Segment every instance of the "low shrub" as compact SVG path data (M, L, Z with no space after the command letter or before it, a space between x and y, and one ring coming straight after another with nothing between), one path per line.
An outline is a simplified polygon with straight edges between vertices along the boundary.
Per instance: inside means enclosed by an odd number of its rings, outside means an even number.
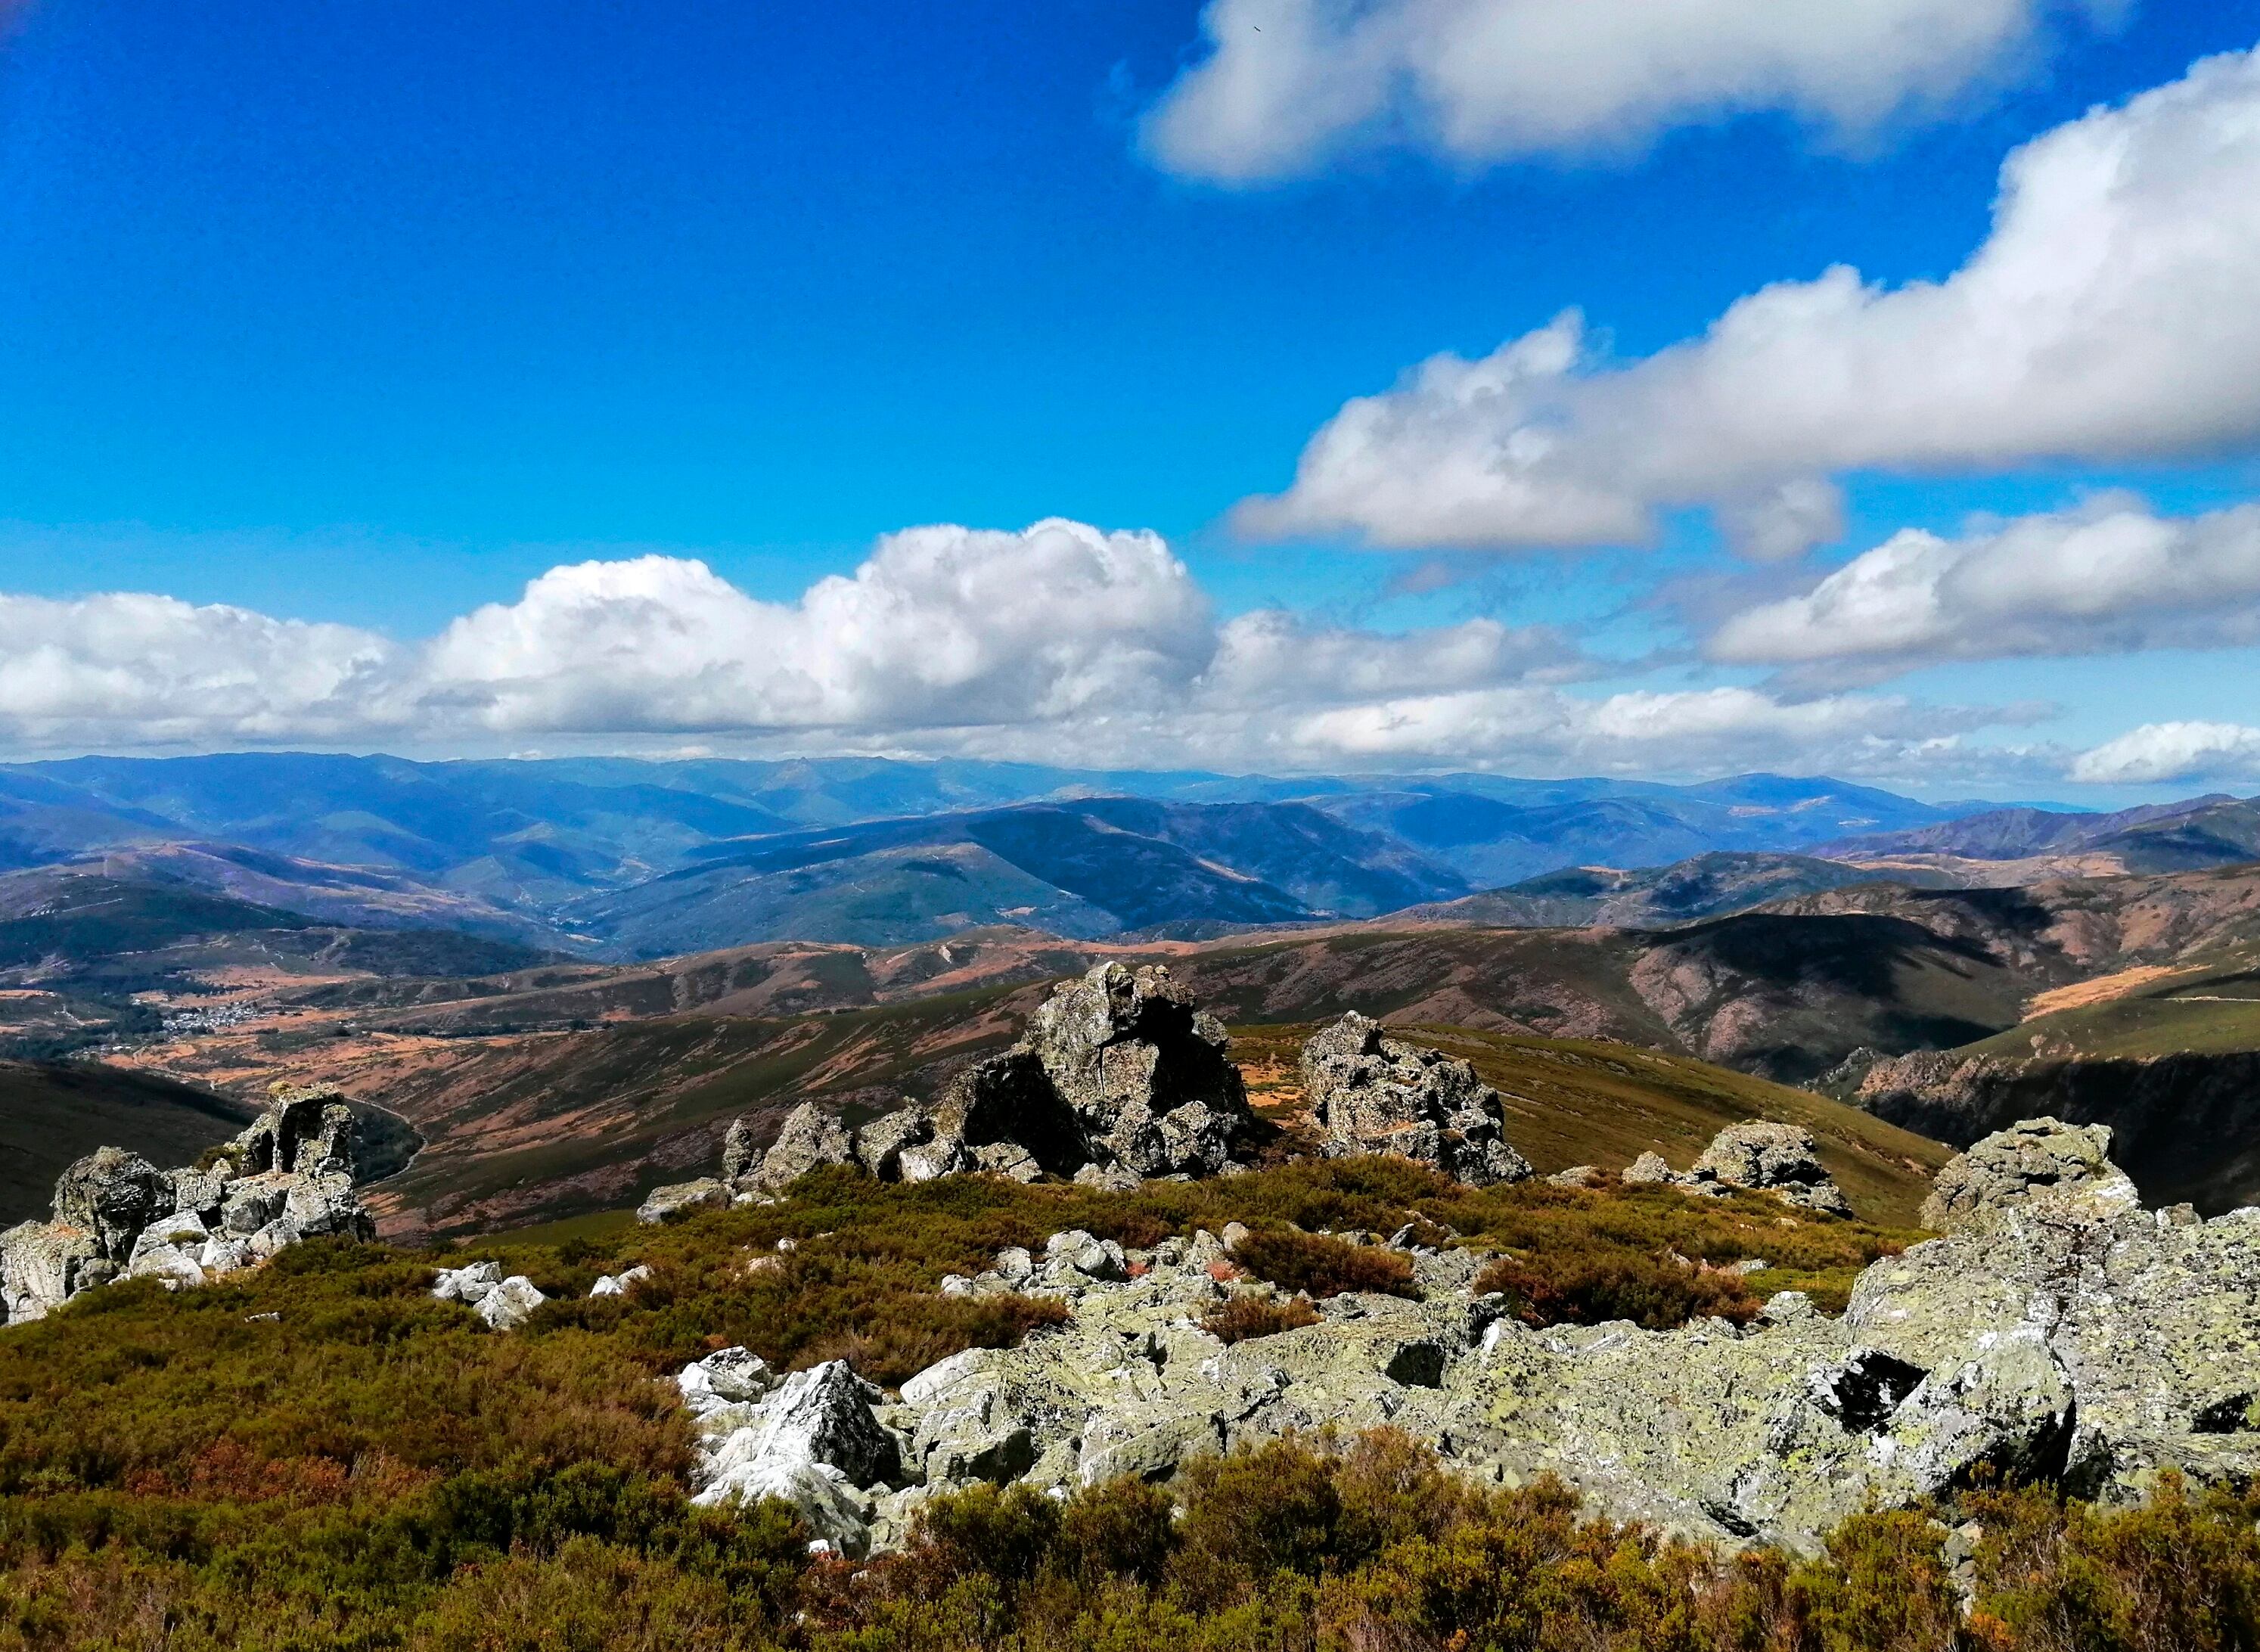
M1252 1294L1238 1294L1210 1311L1199 1322L1202 1328L1229 1345L1246 1340L1269 1335L1320 1323L1321 1319L1306 1298L1298 1296L1268 1298Z
M1321 1300L1350 1291L1376 1292L1406 1297L1417 1296L1410 1260L1402 1253L1380 1247L1366 1246L1289 1228L1269 1228L1251 1233L1234 1248L1233 1259L1248 1271L1285 1290Z
M1628 1319L1648 1329L1669 1329L1709 1315L1747 1325L1763 1305L1743 1276L1734 1271L1698 1267L1672 1258L1617 1251L1591 1255L1552 1260L1544 1267L1510 1255L1491 1263L1477 1275L1473 1285L1477 1293L1501 1292L1509 1298L1517 1319L1534 1327Z

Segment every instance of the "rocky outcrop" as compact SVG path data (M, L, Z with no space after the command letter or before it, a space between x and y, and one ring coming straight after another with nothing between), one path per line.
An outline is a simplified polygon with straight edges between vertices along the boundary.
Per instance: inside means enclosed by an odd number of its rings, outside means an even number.
M1028 1182L1047 1176L1121 1186L1148 1176L1216 1175L1234 1171L1255 1128L1240 1073L1227 1056L1227 1033L1160 964L1135 969L1109 962L1057 988L1036 1012L1024 1041L956 1074L932 1102L908 1106L852 1129L814 1101L795 1109L766 1154L755 1155L748 1120L734 1123L724 1144L724 1186L735 1197L765 1197L820 1166L855 1163L880 1179L919 1182L953 1173L989 1173Z
M10 1324L39 1318L84 1290L123 1277L154 1277L174 1288L192 1286L264 1260L289 1244L328 1234L374 1239L374 1221L362 1211L355 1189L366 1169L360 1121L334 1087L278 1088L260 1119L197 1166L163 1172L127 1150L105 1147L72 1164L58 1180L51 1220L20 1224L0 1236L0 1304Z
M1314 1305L1319 1323L1225 1345L1199 1322L1232 1294L1270 1290L1232 1278L1225 1241L1205 1234L1119 1255L1087 1234L1057 1234L1041 1257L1010 1250L955 1292L1023 1291L1056 1296L1071 1318L1012 1348L961 1352L907 1380L894 1404L841 1376L821 1384L822 1427L776 1433L811 1442L758 1447L776 1382L713 1355L679 1379L708 1445L706 1498L718 1501L774 1484L848 1552L897 1542L922 1498L980 1480L1062 1489L1125 1474L1166 1478L1190 1457L1298 1432L1392 1425L1429 1442L1459 1471L1487 1484L1558 1473L1603 1513L1714 1541L1761 1540L1813 1553L1828 1529L1860 1508L1913 1504L1978 1473L2056 1477L2085 1496L2132 1498L2169 1469L2199 1481L2248 1482L2260 1469L2253 1374L2260 1343L2260 1209L2201 1221L2185 1210L2149 1213L2122 1199L2110 1169L2051 1182L2010 1174L2061 1127L2041 1124L2015 1141L1982 1143L1942 1177L1966 1219L1957 1230L1865 1269L1841 1319L1820 1316L1799 1292L1778 1292L1749 1328L1714 1320L1656 1334L1624 1323L1534 1330L1512 1317L1505 1298L1471 1294L1481 1257L1463 1250L1412 1250L1420 1300L1351 1294Z
M1380 1153L1409 1158L1474 1185L1517 1181L1531 1176L1531 1167L1506 1141L1498 1092L1481 1082L1467 1062L1383 1034L1379 1023L1352 1011L1305 1044L1299 1059L1304 1094L1325 1134L1326 1151L1333 1157Z
M1940 1171L1917 1219L1924 1227L1944 1232L1985 1228L2038 1201L2053 1210L2078 1209L2103 1216L2140 1205L2134 1183L2109 1160L2113 1132L2106 1126L2078 1126L2045 1117L2022 1121L1982 1140Z
M1684 1184L1697 1188L1706 1183L1740 1190L1767 1192L1790 1205L1836 1215L1850 1215L1849 1205L1818 1158L1812 1133L1803 1127L1766 1120L1749 1120L1721 1129L1689 1172Z
M1620 1176L1624 1184L1637 1185L1670 1185L1696 1195L1720 1195L1730 1191L1763 1191L1793 1206L1830 1215L1848 1216L1852 1213L1848 1201L1819 1160L1812 1134L1802 1127L1768 1120L1748 1120L1720 1130L1688 1172L1678 1173L1656 1152L1643 1152Z

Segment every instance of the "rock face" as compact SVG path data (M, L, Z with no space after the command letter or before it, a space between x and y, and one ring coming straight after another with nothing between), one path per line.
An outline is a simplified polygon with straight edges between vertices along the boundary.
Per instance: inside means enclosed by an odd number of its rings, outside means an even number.
M1198 1320L1231 1294L1269 1288L1219 1281L1226 1245L1206 1233L1116 1258L1086 1234L1056 1235L1041 1259L1009 1251L959 1293L1013 1290L1056 1295L1073 1316L1014 1348L962 1352L908 1380L896 1405L840 1377L776 1415L820 1412L823 1427L776 1426L779 1444L758 1448L775 1384L703 1361L679 1379L709 1442L754 1435L730 1451L710 1443L710 1501L778 1484L842 1547L896 1542L921 1498L978 1480L1064 1488L1124 1474L1165 1478L1189 1457L1299 1431L1393 1425L1430 1442L1462 1473L1491 1483L1559 1473L1604 1513L1715 1541L1763 1540L1812 1553L1830 1527L1863 1506L1914 1503L1979 1469L2058 1477L2084 1495L2130 1498L2170 1468L2198 1480L2247 1481L2260 1470L2254 1372L2260 1341L2260 1209L2201 1221L2185 1210L2148 1213L2119 1197L2111 1169L2053 1183L2001 1174L2000 1165L2035 1162L2028 1140L1982 1142L1943 1176L1966 1220L1961 1229L1868 1268L1841 1319L1821 1317L1799 1292L1779 1292L1747 1330L1714 1320L1663 1334L1620 1324L1533 1330L1510 1317L1505 1299L1470 1294L1481 1257L1460 1250L1412 1252L1422 1300L1350 1294L1316 1305L1320 1324L1223 1345Z
M908 1106L851 1130L812 1101L795 1110L766 1155L755 1155L746 1119L733 1125L724 1147L724 1185L737 1197L769 1195L818 1166L857 1163L878 1178L918 1182L952 1173L984 1172L1030 1182L1046 1175L1119 1186L1147 1176L1229 1173L1255 1128L1240 1073L1227 1057L1226 1032L1161 965L1130 969L1109 962L1057 988L1037 1012L1023 1041L959 1073L931 1103Z
M1660 1155L1644 1151L1620 1176L1627 1185L1672 1185L1693 1195L1720 1195L1730 1190L1767 1192L1793 1206L1831 1215L1848 1216L1852 1213L1848 1201L1818 1159L1811 1133L1799 1126L1764 1120L1749 1120L1721 1129L1687 1173L1676 1173Z
M1923 1226L1941 1231L1983 1228L2039 1198L2056 1209L2075 1201L2100 1213L2136 1207L2140 1203L2134 1184L2108 1158L2113 1133L2107 1126L2071 1126L2046 1117L2026 1120L1983 1139L1941 1170L1918 1216Z
M1475 1185L1518 1181L1531 1176L1531 1167L1505 1140L1500 1098L1463 1061L1383 1034L1379 1023L1352 1011L1304 1045L1299 1062L1304 1091L1324 1131L1330 1157L1384 1153L1413 1160Z
M23 1223L0 1235L0 1303L9 1324L40 1318L84 1289L122 1277L158 1277L170 1287L191 1286L261 1261L301 1239L335 1234L373 1239L375 1224L361 1209L354 1187L364 1171L359 1121L334 1088L278 1089L262 1115L203 1165L161 1172L135 1154L107 1146L69 1166L58 1181L51 1221Z

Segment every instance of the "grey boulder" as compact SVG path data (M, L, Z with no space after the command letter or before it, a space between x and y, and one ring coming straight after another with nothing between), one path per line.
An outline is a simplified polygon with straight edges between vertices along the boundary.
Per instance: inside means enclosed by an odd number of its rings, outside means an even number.
M1298 1062L1305 1095L1323 1132L1328 1155L1392 1155L1423 1163L1460 1181L1478 1185L1523 1180L1532 1169L1505 1139L1501 1098L1477 1077L1470 1063L1423 1047L1384 1036L1378 1023L1354 1011L1305 1042Z

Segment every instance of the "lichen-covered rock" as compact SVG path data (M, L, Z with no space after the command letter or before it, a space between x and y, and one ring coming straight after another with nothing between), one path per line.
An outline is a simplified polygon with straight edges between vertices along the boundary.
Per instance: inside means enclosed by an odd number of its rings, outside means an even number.
M855 1133L855 1160L875 1178L883 1180L901 1179L902 1154L933 1140L933 1121L919 1109L905 1107L871 1120Z
M96 1236L89 1229L61 1223L27 1221L0 1234L0 1300L10 1325L40 1319L90 1284L112 1277L115 1266L106 1262Z
M751 1119L741 1117L733 1122L725 1135L722 1157L721 1180L733 1188L759 1166L762 1150L755 1145Z
M499 1264L492 1261L483 1261L455 1269L442 1269L436 1275L432 1293L438 1299L475 1305L501 1283L502 1276Z
M57 1182L53 1205L56 1222L92 1232L103 1255L116 1261L129 1255L135 1240L147 1226L173 1211L173 1187L164 1175L139 1155L115 1147L104 1147L68 1166Z
M1849 1205L1816 1155L1812 1133L1801 1126L1766 1120L1749 1120L1721 1129L1682 1182L1692 1188L1707 1182L1739 1189L1768 1192L1792 1205L1837 1215L1849 1215Z
M1751 1328L1714 1320L1656 1334L1624 1323L1534 1330L1505 1315L1504 1299L1470 1295L1479 1256L1463 1250L1420 1256L1420 1301L1349 1294L1317 1305L1320 1324L1225 1345L1200 1328L1201 1317L1235 1291L1269 1289L1213 1277L1225 1245L1208 1234L1126 1254L1118 1277L1090 1234L1057 1234L1041 1260L1006 1252L964 1291L1041 1291L1063 1302L1072 1318L1009 1349L969 1349L907 1380L893 1423L906 1441L905 1471L930 1494L981 1479L1063 1489L1124 1472L1162 1478L1194 1455L1327 1427L1344 1434L1387 1422L1434 1445L1450 1465L1486 1484L1559 1474L1605 1513L1708 1540L1770 1541L1812 1553L1827 1530L1863 1507L1916 1504L1978 1471L2062 1478L2087 1496L2131 1497L2169 1469L2201 1481L2247 1482L2260 1471L2251 1374L2260 1356L2260 1210L2201 1222L2094 1197L2116 1174L2106 1169L2052 1198L2032 1191L1994 1211L1988 1226L1916 1246L1864 1271L1841 1319L1821 1316L1801 1292L1776 1292ZM881 1539L900 1529L881 1498Z
M1620 1178L1625 1184L1634 1185L1650 1185L1673 1183L1677 1177L1667 1161L1656 1152L1650 1150L1641 1153L1621 1174Z
M1145 1177L1176 1173L1212 1176L1223 1169L1253 1124L1241 1074L1227 1056L1228 1037L1216 1018L1199 1012L1191 992L1161 964L1133 969L1111 961L1057 988L1033 1016L1026 1042L1058 1097L1089 1140L1088 1159L1120 1164Z
M1988 1226L2036 1199L2062 1207L2088 1208L2101 1212L2133 1208L2140 1203L2135 1185L2107 1157L2113 1133L2107 1126L2072 1126L2052 1118L2027 1119L1981 1140L1940 1170L1917 1218L1922 1226L1940 1232Z
M835 1115L814 1101L804 1103L789 1114L777 1138L754 1170L742 1174L734 1184L742 1191L774 1193L816 1168L855 1162L854 1137Z
M717 1179L709 1177L654 1188L635 1212L640 1224L656 1225L703 1210L727 1208L731 1201L731 1191Z
M178 1212L153 1223L138 1236L125 1270L126 1277L158 1277L171 1289L197 1286L206 1283L207 1276L202 1260L211 1236L203 1220L193 1212Z
M1379 1023L1352 1011L1305 1043L1299 1061L1304 1092L1324 1131L1328 1155L1391 1154L1431 1166L1456 1179L1478 1185L1521 1180L1532 1175L1531 1168L1505 1140L1500 1098L1465 1062L1383 1034Z
M519 1328L547 1298L525 1275L506 1277L484 1291L475 1304L475 1310L490 1327L501 1332Z

